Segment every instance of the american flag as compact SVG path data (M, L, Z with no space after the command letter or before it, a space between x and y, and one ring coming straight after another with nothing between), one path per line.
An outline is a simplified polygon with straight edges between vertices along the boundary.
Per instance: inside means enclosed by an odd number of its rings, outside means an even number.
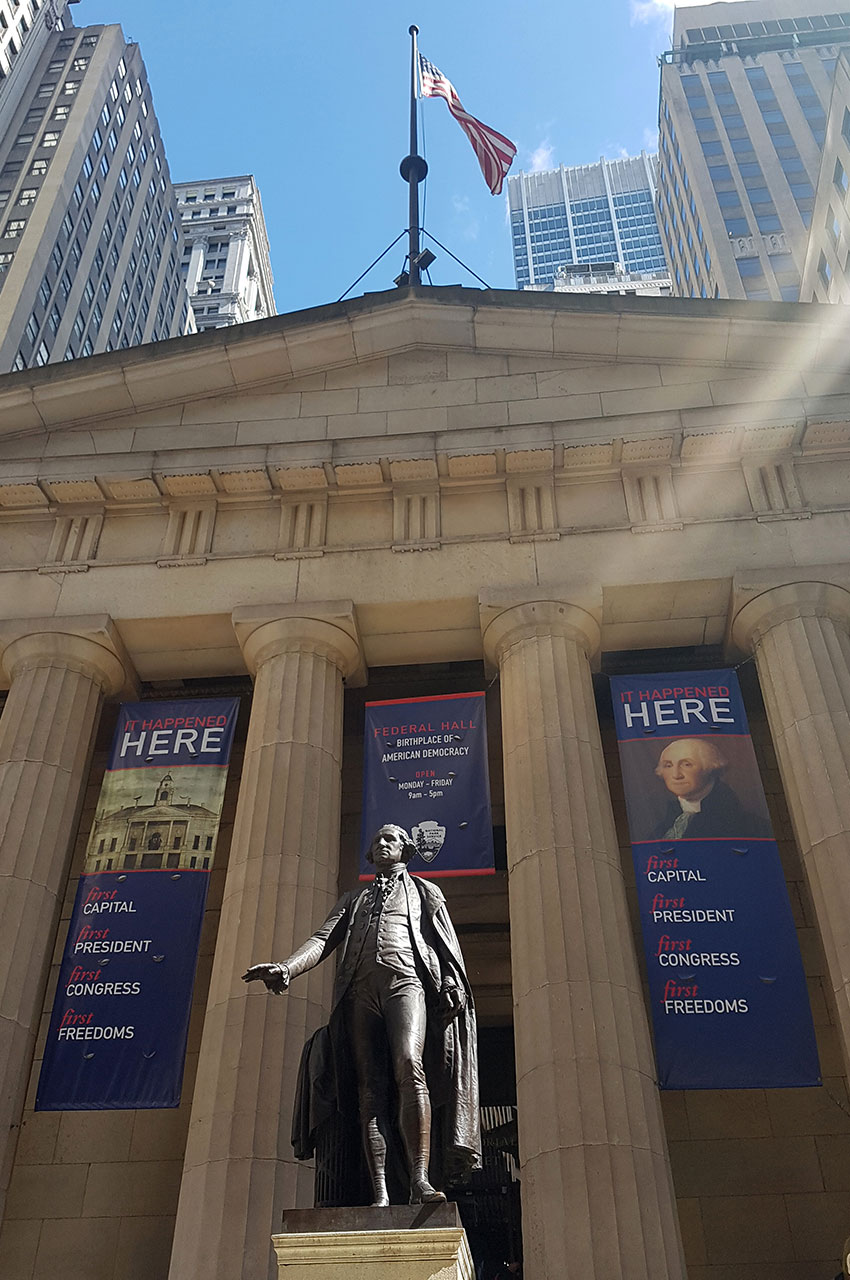
M508 139L466 112L452 83L430 62L419 54L419 75L421 95L425 97L443 97L447 103L449 110L466 134L477 156L483 175L492 194L496 195L501 192L504 179L516 153L516 146Z

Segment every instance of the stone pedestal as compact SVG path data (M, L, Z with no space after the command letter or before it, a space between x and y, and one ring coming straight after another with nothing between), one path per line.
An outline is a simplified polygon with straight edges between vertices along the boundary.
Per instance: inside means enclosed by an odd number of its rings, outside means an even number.
M261 983L246 986L239 977L252 963L285 959L321 923L337 898L341 786L343 680L363 671L351 605L337 604L246 608L233 617L248 668L255 676L254 695L192 1108L171 1262L171 1280L262 1280L274 1270L268 1237L284 1206L313 1203L313 1168L295 1161L290 1139L297 1070L304 1041L329 1017L333 961L298 979L285 997L272 997Z
M3 622L0 635L4 668L12 681L0 724L0 937L4 940L0 957L0 1218L11 1170L58 920L102 699L124 687L127 679L121 644L108 617Z
M349 1280L473 1280L474 1272L468 1244L455 1204L431 1206L392 1206L388 1208L320 1209L284 1213L284 1232L271 1238L277 1256L280 1280L338 1280L342 1274Z
M587 610L565 602L540 600L510 606L481 602L485 655L500 670L524 1251L525 1279L627 1277L631 1280L681 1280L685 1271L646 1013L640 983L596 713L589 662L599 645L599 626Z

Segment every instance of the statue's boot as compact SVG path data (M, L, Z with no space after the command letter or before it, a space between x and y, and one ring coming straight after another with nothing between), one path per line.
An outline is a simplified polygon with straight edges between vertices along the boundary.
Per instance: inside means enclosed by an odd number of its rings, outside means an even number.
M363 1121L363 1146L369 1175L373 1191L372 1207L389 1207L390 1201L386 1183L386 1163L387 1145L377 1117L372 1117Z
M432 1186L426 1177L411 1180L410 1204L431 1203L445 1203L446 1195Z
M446 1195L433 1187L428 1178L428 1168L430 1153L431 1110L429 1096L417 1092L415 1096L405 1099L400 1106L399 1126L410 1172L410 1204L446 1202Z

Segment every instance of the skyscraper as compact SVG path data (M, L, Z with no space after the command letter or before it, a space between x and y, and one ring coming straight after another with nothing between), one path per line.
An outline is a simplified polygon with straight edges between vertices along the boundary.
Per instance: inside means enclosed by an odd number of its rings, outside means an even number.
M745 0L675 10L673 48L661 60L659 218L676 295L796 301L805 259L836 60L841 48L850 44L850 13L822 13L822 0Z
M593 164L508 176L508 193L515 272L517 288L554 283L560 269L577 264L606 262L617 263L624 273L652 273L664 270L666 265L654 209L656 158L643 153L638 157L599 161Z
M850 210L847 197L850 184L850 48L840 54L836 65L819 181L800 290L800 301L850 302Z
M0 137L4 136L11 118L26 88L35 66L51 33L72 25L67 6L80 0L0 0Z
M128 43L118 25L51 31L0 140L0 370L21 369L170 337L193 330L194 320L179 269L182 235L167 164L139 47Z
M185 240L182 263L182 272L200 330L240 323L275 314L269 245L259 191L252 175L174 184Z

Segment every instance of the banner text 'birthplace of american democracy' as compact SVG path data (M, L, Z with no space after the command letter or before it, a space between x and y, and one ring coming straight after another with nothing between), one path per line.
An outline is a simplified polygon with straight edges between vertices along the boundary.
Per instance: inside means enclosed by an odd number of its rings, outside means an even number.
M361 839L361 879L373 873L365 855L375 831L384 824L395 823L409 831L419 851L408 866L413 873L428 877L493 874L494 856L490 801L484 692L366 703L363 812Z

